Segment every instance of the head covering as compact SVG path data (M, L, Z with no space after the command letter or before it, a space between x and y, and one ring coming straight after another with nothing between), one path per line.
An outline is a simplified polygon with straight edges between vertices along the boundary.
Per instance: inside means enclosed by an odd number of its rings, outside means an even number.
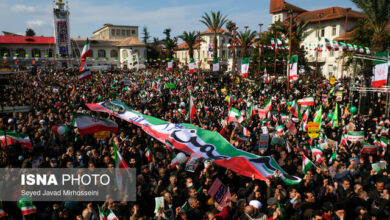
M278 203L278 201L273 197L272 197L268 199L267 202L268 206L277 205Z
M262 203L257 200L251 200L249 203L250 206L252 206L257 209L261 209L262 207Z

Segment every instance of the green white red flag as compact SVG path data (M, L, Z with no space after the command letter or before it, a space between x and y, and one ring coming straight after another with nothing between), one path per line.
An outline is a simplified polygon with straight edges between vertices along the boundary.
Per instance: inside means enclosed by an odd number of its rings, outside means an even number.
M30 139L28 135L24 134L17 133L4 131L0 130L0 146L3 147L14 145L20 143L22 146L23 147L31 149L32 148L32 144Z
M296 100L294 100L292 105L291 105L290 109L289 109L292 115L297 118L299 117L299 107Z
M272 97L269 97L269 98L266 103L265 106L265 108L264 108L267 112L271 110L272 108Z
M81 72L85 71L86 63L87 57L90 57L91 55L91 51L89 42L88 38L87 38L84 45L81 56L80 57L80 67L79 72Z
M91 110L108 113L139 126L147 133L164 144L170 147L187 153L191 155L195 153L200 154L203 158L212 160L214 164L230 169L240 175L248 177L255 175L256 179L264 180L268 177L275 176L278 170L281 174L281 177L286 184L296 184L300 182L300 178L288 175L271 156L260 156L238 149L233 146L224 138L219 133L199 128L191 124L175 124L150 116L142 114L133 110L125 105L121 102L113 101L110 102L103 102L95 104L86 104Z
M173 69L173 61L171 58L167 63L167 69L168 71L172 71Z
M213 72L218 72L220 68L219 67L219 62L218 58L214 58L213 61Z
M241 68L241 78L247 77L248 79L249 63L249 57L245 57L242 59Z
M30 197L24 196L23 196L18 199L17 204L18 208L21 209L22 214L23 216L33 214L37 212L37 210L35 206L34 206L32 201Z
M82 135L86 135L93 134L100 131L110 131L116 133L118 132L118 124L114 121L107 119L99 119L92 117L88 115L78 115L74 118L73 122L73 126L78 128L78 132Z
M238 109L231 107L228 113L228 117L227 121L228 123L231 122L235 122L240 123L244 120L243 116L242 116L240 111Z
M189 113L190 121L191 125L193 123L193 119L196 111L196 108L194 104L194 98L190 93L189 102Z
M304 155L303 154L302 163L302 170L303 174L306 174L307 171L310 170L313 165L314 165L313 162L312 162Z
M111 209L107 208L107 210L105 210L101 207L99 205L99 220L119 220L116 216Z
M299 105L310 106L314 106L314 98L310 96L308 97L306 97L302 99L299 99L298 102Z
M0 218L6 217L9 215L2 209L0 209Z
M194 59L192 58L191 57L189 64L189 71L190 73L194 73L195 67Z
M364 132L362 131L351 131L350 133L349 131L346 137L347 141L355 142L356 141L364 141Z
M293 81L298 79L298 56L296 55L292 55L290 60L287 66L287 72L289 79L289 80L293 80Z

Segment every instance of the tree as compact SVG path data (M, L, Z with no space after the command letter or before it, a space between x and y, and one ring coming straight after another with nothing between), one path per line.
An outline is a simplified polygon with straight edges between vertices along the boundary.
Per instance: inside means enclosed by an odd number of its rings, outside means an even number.
M372 36L371 43L372 50L376 52L380 51L384 51L386 49L383 43L388 39L388 35L385 30L387 23L390 18L390 0L351 0L366 14L369 24L373 27L374 32Z
M163 33L164 34L166 35L166 38L163 40L161 42L164 47L166 51L166 54L167 58L172 58L174 49L177 45L177 41L176 37L173 39L170 38L171 29L169 28L167 29L165 29Z
M150 35L147 29L147 27L143 27L143 41L146 45L150 37Z
M233 28L236 26L234 22L230 20L226 23L226 25L225 26L228 31L231 32L232 32Z
M241 55L244 59L244 57L248 57L248 47L249 47L253 44L256 37L257 37L257 33L256 31L246 30L244 31L240 31L238 34L238 39L240 40L241 46Z
M197 40L197 32L193 31L192 32L188 32L184 31L182 35L178 37L181 38L188 46L189 52L189 56L192 60L193 58L194 50L193 46L194 46Z
M166 39L170 39L170 34L171 30L172 29L168 28L164 30L163 33L164 34L166 35Z
M216 58L217 58L217 34L221 29L224 24L228 21L226 17L218 11L219 12L210 11L211 17L209 14L205 13L200 21L202 23L206 26L212 31L213 35L213 57Z
M26 30L26 36L35 36L35 33L33 29L29 28Z

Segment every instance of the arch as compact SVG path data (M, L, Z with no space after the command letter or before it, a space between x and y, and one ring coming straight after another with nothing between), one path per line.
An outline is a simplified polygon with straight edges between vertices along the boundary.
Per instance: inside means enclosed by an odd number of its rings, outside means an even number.
M99 49L98 52L98 57L101 58L105 58L106 56L106 51L103 49Z
M23 57L24 58L26 53L25 49L21 48L17 48L16 51L16 52L15 56L18 57Z
M115 58L118 57L118 51L113 49L113 50L110 51L110 56L111 58Z
M33 48L32 51L32 57L41 57L41 50L37 48Z

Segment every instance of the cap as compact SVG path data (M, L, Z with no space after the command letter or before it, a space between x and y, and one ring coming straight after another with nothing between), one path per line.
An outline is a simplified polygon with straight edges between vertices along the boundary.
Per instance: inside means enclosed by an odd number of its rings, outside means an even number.
M251 200L249 203L250 206L252 206L257 209L261 209L262 207L262 203L257 200Z

